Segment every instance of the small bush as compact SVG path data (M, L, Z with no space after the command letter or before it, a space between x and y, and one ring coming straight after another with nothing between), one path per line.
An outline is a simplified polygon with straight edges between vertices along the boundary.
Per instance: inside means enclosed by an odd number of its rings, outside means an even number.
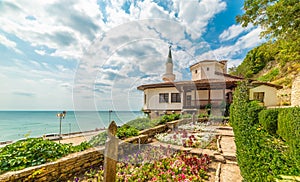
M123 125L123 126L117 129L117 137L121 139L128 138L132 136L137 136L139 132L137 129L126 124Z
M153 127L154 125L155 127L155 123L154 122L150 122L152 121L148 118L137 118L133 120L132 120L127 123L126 124L137 129L141 131L142 130Z
M259 114L259 122L268 133L272 135L276 135L277 129L278 118L278 114L279 110L277 109L270 109L266 110L262 110Z
M160 119L159 125L160 124L164 124L168 122L180 119L180 114L172 114L170 115L163 115Z
M102 132L97 135L92 137L89 142L92 146L99 146L104 145L107 139L108 133L107 135L107 131L103 131L105 132Z
M210 116L206 113L200 113L199 115L198 113L198 118L208 118Z

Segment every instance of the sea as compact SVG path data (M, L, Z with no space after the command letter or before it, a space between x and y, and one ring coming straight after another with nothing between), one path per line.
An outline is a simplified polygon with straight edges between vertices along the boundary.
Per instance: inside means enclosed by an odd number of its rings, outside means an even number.
M110 122L111 121L115 121L118 126L122 125L133 119L146 116L140 111L66 111L66 114L64 118L57 117L57 114L62 113L61 111L0 111L0 142L10 141L14 141L30 137L40 137L46 134L58 134L60 127L60 121L61 123L61 133L66 134L76 132L80 132L107 128Z

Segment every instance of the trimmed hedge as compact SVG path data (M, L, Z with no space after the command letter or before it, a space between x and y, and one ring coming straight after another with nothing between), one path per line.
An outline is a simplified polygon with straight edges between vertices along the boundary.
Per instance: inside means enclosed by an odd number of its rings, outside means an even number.
M248 87L246 82L240 82L234 93L233 103L231 104L230 111L230 122L233 128L237 150L236 149L238 163L243 177L245 181L273 181L280 175L293 175L300 176L300 169L294 157L289 155L288 148L284 142L273 136L264 130L261 129L258 123L258 112L263 109L257 102L249 102Z
M272 135L276 135L276 134L278 127L277 125L278 121L278 117L279 109L269 109L267 110L262 110L259 114L259 122L266 131Z
M295 159L297 163L298 168L300 168L300 107L292 107L294 108L289 108L283 109L279 112L278 119L278 133L287 143L289 145L291 154Z

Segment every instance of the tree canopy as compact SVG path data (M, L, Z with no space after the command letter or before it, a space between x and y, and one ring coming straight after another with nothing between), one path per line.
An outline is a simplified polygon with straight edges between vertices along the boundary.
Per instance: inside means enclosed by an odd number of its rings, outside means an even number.
M264 30L261 36L269 36L269 34L272 38L285 39L299 39L300 11L300 4L299 0L244 0L244 9L245 11L243 15L240 15L236 17L237 22L241 23L245 28L249 23L253 23L253 25L260 25Z
M269 41L249 51L241 65L230 70L230 73L241 76L251 78L266 66L268 62L275 61L283 68L288 62L298 64L300 63L300 26L299 28L300 20L300 4L299 0L244 0L244 14L240 15L236 17L237 22L241 23L244 28L250 24L264 28L261 36L266 38Z

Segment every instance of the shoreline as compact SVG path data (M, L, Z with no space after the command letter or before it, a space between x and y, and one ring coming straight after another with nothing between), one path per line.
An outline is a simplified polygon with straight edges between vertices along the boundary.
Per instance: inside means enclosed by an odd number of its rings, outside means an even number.
M71 144L72 142L73 144L72 139L76 142L75 143L78 143L78 138L85 138L83 137L91 138L91 136L95 136L97 134L106 130L106 128L100 128L102 129L97 128L96 129L83 131L73 132L69 133L65 133L61 134L62 136L61 143L66 143L66 141L70 141ZM58 138L58 134L54 133L56 134L45 134L39 137L27 137L30 138L41 138L46 139L57 142L59 141ZM4 147L6 145L14 143L21 140L25 140L25 138L21 138L17 140L0 141L0 147Z

